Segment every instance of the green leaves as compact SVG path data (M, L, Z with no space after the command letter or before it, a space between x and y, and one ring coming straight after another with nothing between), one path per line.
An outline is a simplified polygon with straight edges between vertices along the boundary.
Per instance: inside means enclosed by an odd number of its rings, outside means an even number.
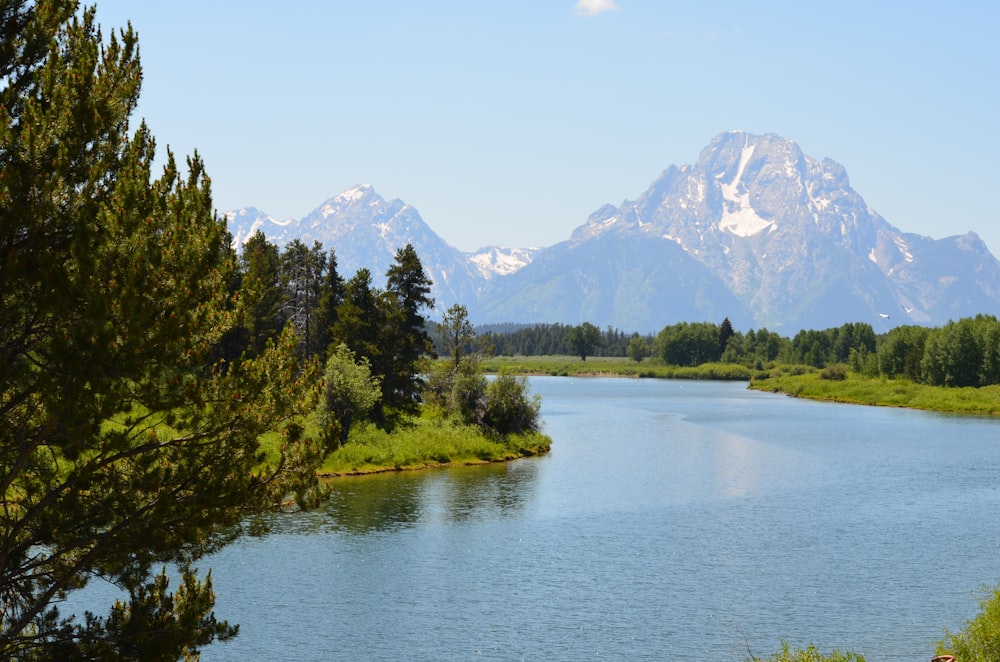
M0 495L0 657L24 658L124 654L146 659L172 658L234 632L211 617L212 588L187 571L187 564L232 539L249 514L280 508L290 500L308 506L320 494L314 476L323 448L306 437L295 421L314 407L319 367L296 357L294 333L277 336L253 358L234 363L216 362L217 348L242 311L229 298L235 260L223 220L214 217L208 177L198 155L188 158L183 174L170 153L158 179L151 176L156 144L144 124L129 136L129 117L137 101L141 77L135 37L129 29L103 43L90 8L74 19L75 1L3 2L0 11L0 72L6 72L0 91ZM90 616L84 624L62 621L50 604L97 574L123 587L132 597L104 618ZM173 596L152 566L164 562L179 563L184 577ZM265 431L283 429L286 441L272 457L262 454L257 440Z

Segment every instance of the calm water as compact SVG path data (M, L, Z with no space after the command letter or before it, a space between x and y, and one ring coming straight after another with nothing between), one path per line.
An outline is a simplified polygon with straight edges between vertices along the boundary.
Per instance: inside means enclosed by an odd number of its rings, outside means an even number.
M502 465L339 480L330 503L321 511L278 519L270 537L244 540L210 559L218 597L217 613L242 625L235 641L205 649L203 660L269 659L528 660L592 658L734 660L771 655L785 638L795 646L842 647L864 653L868 660L929 660L944 627L957 629L977 612L977 589L1000 578L1000 421L943 416L917 412L814 403L747 391L744 384L613 379L533 378L533 392L542 395L546 431L554 440L552 455Z

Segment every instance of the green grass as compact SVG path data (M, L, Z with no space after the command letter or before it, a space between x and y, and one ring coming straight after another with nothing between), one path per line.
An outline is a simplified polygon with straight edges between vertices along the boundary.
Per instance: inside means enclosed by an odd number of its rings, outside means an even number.
M845 380L821 379L818 372L795 375L787 374L775 375L773 371L769 377L751 381L750 388L763 391L784 393L793 396L811 399L878 406L902 407L950 413L978 415L1000 415L1000 385L977 388L958 388L929 386L905 380L894 380L865 377L851 372Z
M428 417L417 419L388 433L371 426L365 426L351 433L350 439L344 446L327 456L319 470L320 474L326 476L348 475L398 470L408 470L456 464L468 465L503 461L549 452L552 439L541 433L495 437L486 435L479 428Z
M749 368L735 364L711 363L695 367L670 366L656 360L647 359L639 363L620 357L589 357L584 361L578 357L562 356L500 356L483 360L482 367L485 372L495 373L504 370L524 375L575 376L607 376L653 378L747 380L754 374Z

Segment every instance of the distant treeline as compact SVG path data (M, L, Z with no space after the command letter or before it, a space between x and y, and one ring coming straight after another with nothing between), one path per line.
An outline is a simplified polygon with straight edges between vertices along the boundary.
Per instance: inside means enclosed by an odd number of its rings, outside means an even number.
M477 333L484 343L492 346L494 354L502 356L515 356L578 355L570 343L571 331L583 327L563 324L517 324L509 323L477 326ZM613 327L609 327L603 331L598 331L600 335L599 341L594 344L593 352L587 352L587 356L612 357L626 357L629 341L634 337L640 337L638 333L629 334ZM647 335L644 340L652 342L653 335Z
M511 324L479 327L480 337L493 347L494 354L506 356L564 355L626 357L639 361L649 358L669 365L692 366L713 362L735 363L759 370L775 363L807 365L818 368L841 366L870 377L905 378L916 382L944 386L982 386L1000 383L1000 321L993 315L978 315L935 328L911 325L901 326L877 335L869 323L857 322L823 330L802 330L790 339L765 328L743 332L735 330L727 318L720 324L709 322L681 322L666 327L656 334L627 333L609 326L604 332L587 322L580 325L550 324L521 325Z

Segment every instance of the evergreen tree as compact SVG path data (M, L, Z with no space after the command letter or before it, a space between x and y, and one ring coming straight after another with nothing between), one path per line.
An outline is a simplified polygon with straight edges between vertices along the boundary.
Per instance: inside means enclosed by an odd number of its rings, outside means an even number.
M719 349L720 356L725 352L729 341L735 334L735 332L728 317L725 317L719 328L719 337L720 351Z
M138 101L141 77L136 36L129 28L104 41L90 8L79 14L73 0L2 0L0 4L0 305L0 643L2 659L177 659L236 631L214 616L211 579L199 579L190 564L236 535L250 514L269 509L289 494L308 506L315 483L316 445L301 442L301 428L287 425L279 462L265 463L256 443L259 435L304 412L314 375L295 364L288 336L259 357L223 369L209 362L211 353L238 313L226 300L235 264L224 222L214 216L207 175L197 155L188 160L185 177L169 153L159 178L151 178L155 142L144 124L131 133L128 120ZM104 617L66 620L53 605L95 576L121 586L126 596ZM167 563L178 569L180 578L172 595L166 575L153 570Z
M281 319L286 323L291 323L300 341L299 348L302 356L316 356L326 347L320 347L321 334L318 329L317 311L319 307L326 257L320 242L316 241L310 249L300 239L293 239L281 253L280 262Z
M434 304L430 296L431 284L412 245L408 245L396 252L395 261L387 273L387 288L384 296L386 324L384 330L383 346L389 350L382 356L385 360L381 366L383 394L380 406L376 411L376 419L380 425L392 427L399 415L417 413L424 384L421 366L422 357L433 355L434 348L427 331L428 323L422 312Z
M336 321L331 329L335 343L344 343L356 356L365 358L370 364L375 375L381 377L384 373L383 352L391 348L383 347L384 309L381 304L382 292L372 286L370 270L362 268L345 284L343 300L336 310Z
M268 241L261 231L257 230L244 245L240 260L241 292L243 303L243 322L248 340L247 350L251 357L263 352L268 343L276 339L282 328L281 312L280 267L280 255L276 245Z
M337 311L344 299L345 293L345 281L339 273L335 249L331 248L328 253L322 281L320 287L320 294L316 314L317 340L324 362L330 350L335 326L337 322Z

